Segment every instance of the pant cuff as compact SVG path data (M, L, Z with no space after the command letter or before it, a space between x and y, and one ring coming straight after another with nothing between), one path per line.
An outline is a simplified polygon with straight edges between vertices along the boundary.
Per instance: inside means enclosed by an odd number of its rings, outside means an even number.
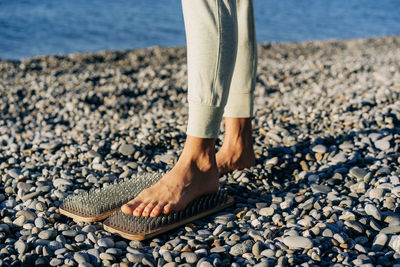
M224 111L223 107L218 107L210 106L202 104L197 104L189 103L189 114L187 131L187 135L188 135L200 138L217 138L219 131L223 113Z
M223 117L236 118L249 118L253 116L253 94L251 93L240 93L238 94L230 94L229 97L227 105L225 107Z

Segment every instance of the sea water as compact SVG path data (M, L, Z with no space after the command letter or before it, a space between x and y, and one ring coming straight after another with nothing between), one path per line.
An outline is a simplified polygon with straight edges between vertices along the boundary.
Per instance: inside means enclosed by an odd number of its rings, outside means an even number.
M185 45L185 34L180 0L37 0L0 0L0 59L17 59L46 54L64 54L80 52L91 52L101 50L113 50L139 48L154 46L176 46ZM254 0L257 37L258 42L294 42L316 40L358 38L400 34L400 0Z

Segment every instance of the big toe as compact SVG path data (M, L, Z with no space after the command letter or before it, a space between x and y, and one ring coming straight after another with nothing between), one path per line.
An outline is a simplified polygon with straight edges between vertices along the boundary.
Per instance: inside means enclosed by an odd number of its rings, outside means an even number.
M133 210L130 206L129 204L123 204L125 205L121 206L121 211L126 214L132 214Z

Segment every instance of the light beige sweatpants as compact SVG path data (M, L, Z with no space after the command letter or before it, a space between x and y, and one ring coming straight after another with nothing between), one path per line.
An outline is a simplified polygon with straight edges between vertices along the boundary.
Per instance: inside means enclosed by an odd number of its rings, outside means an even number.
M253 6L253 0L182 0L182 5L185 25L187 45L189 114L187 134L191 136L203 138L217 138L222 117L249 118L253 115L253 94L254 90L257 59Z

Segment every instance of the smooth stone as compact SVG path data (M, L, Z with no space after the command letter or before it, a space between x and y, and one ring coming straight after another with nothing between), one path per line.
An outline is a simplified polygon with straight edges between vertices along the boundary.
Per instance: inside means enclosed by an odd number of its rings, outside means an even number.
M13 221L13 224L18 225L16 226L22 227L27 221L26 217L25 216L21 216L19 217Z
M135 147L131 144L122 144L119 148L118 152L125 156L129 156L133 154L134 154L135 150Z
M0 232L10 233L10 227L6 224L1 223L0 226Z
M400 225L390 225L390 226L383 228L380 232L380 234L395 234L400 233Z
M261 262L253 266L254 267L270 267L274 265L272 265L267 261L262 261L264 262Z
M231 255L236 256L243 255L244 253L251 252L252 246L253 245L241 243L239 244L237 244L232 247L231 248L229 252Z
M103 252L101 252L99 258L100 256L100 259L104 260L115 261L116 259L113 255Z
M260 209L259 214L266 217L272 216L275 212L275 209L272 207L267 207Z
M311 240L308 238L300 236L289 236L283 238L283 243L287 246L292 249L308 249L312 248L313 244L312 240Z
M95 232L96 230L96 228L92 225L86 225L86 226L82 228L82 231L87 233L90 232Z
M386 234L380 233L375 237L375 238L373 242L372 249L372 251L381 251L384 247L386 244L388 240L388 236Z
M97 240L97 244L101 247L111 248L114 247L115 243L114 242L111 238L102 238Z
M25 218L29 221L31 221L35 220L37 216L34 212L26 210L20 210L22 211L18 211L16 215L17 217L21 216L25 216Z
M389 247L391 247L395 252L400 254L400 235L395 235L397 236L392 236L390 241L389 243Z
M53 183L54 187L67 186L72 186L73 184L74 183L70 180L65 179L61 178L58 178L53 181Z
M383 151L385 151L389 149L390 147L390 142L384 139L381 139L374 142L375 147Z
M126 256L129 261L129 262L136 263L141 263L144 257L144 255L142 254L131 253L127 253Z
M222 214L215 217L215 223L218 223L226 225L230 222L235 220L236 219L236 215L232 213L224 213L226 214Z
M330 192L332 190L331 187L325 185L313 184L312 186L311 184L311 188L314 194L315 193L321 193L326 194Z
M60 255L65 254L68 250L68 249L64 247L64 248L57 249L54 253L56 255Z
M52 266L58 266L62 264L63 262L61 259L57 258L52 258L49 263L51 267Z
M118 256L122 254L122 250L117 248L110 248L106 250L107 251L105 252L113 255L117 255Z
M341 244L345 243L346 242L345 238L342 234L336 233L333 235L333 238L339 242Z
M23 254L25 253L27 249L27 245L24 241L20 240L16 241L18 242L15 242L14 246L17 251L19 254Z
M268 258L274 257L276 252L274 250L270 249L265 249L267 250L263 250L260 255Z
M42 194L40 193L42 192L36 191L31 193L26 194L20 199L23 199L21 200L25 202Z
M352 167L354 168L350 169L349 173L358 180L360 181L364 179L364 178L367 174L368 172L363 169L362 169L358 167Z
M323 145L319 144L317 145L313 147L312 146L312 151L316 153L320 153L323 154L327 152L327 147Z
M75 237L77 234L78 233L74 230L63 230L61 234L67 237Z
M224 225L220 224L215 228L214 232L213 230L213 235L217 236L225 230L226 228Z
M8 171L7 174L11 177L15 179L18 179L20 174L21 174L21 171L18 169L12 169Z
M395 196L400 197L400 186L395 186L397 187L393 187L391 191Z
M1 207L3 207L11 209L15 207L17 203L15 200L16 199L8 199L6 200L1 203Z
M79 264L81 264L85 262L90 262L90 258L89 258L88 254L80 252L75 252L73 256L74 260Z
M263 247L262 243L261 242L257 242L253 245L252 250L252 254L256 256L259 256L261 254Z
M55 230L44 230L42 231L38 234L39 238L47 240L53 240L57 235L57 231Z
M377 220L380 221L381 219L381 215L379 211L375 206L371 204L367 204L365 207L365 212L369 215L373 217Z
M337 154L332 158L331 159L332 162L335 163L343 163L347 161L347 160L346 156L342 153L339 153Z
M162 253L162 258L163 256L164 260L168 262L172 262L173 260L172 254L168 251L164 251L166 252Z
M185 260L188 263L196 263L198 259L196 254L192 252L184 252L182 253L181 254L181 258Z
M385 191L381 188L374 188L369 191L369 197L373 199L375 199L373 198L379 199L383 196L384 192Z
M217 246L219 247L214 247L210 249L210 253L225 253L227 251L225 247L221 246Z
M77 235L76 235L74 239L75 239L75 241L79 243L80 242L84 242L86 240L86 236L83 234L79 234Z

